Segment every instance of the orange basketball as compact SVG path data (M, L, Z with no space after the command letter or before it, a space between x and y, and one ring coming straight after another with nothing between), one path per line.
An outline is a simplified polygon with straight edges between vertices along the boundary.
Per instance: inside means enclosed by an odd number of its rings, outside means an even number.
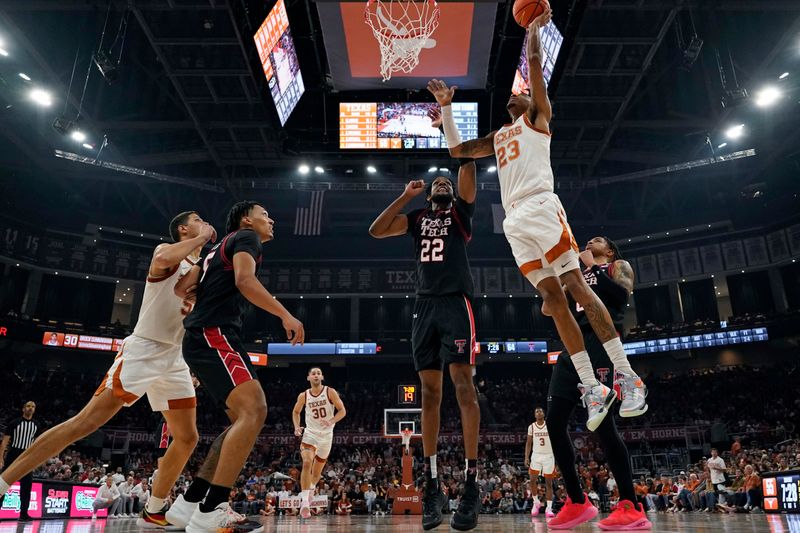
M524 28L526 28L532 23L534 19L542 14L545 10L549 8L549 4L547 0L515 0L513 7L513 16L517 23Z

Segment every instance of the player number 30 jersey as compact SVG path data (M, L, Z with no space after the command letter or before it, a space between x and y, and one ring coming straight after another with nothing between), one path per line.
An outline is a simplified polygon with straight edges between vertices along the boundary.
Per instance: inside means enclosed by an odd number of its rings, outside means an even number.
M306 429L315 432L321 433L332 432L334 427L325 427L320 423L324 420L328 422L332 422L334 415L334 405L330 400L328 394L329 387L325 386L321 392L316 396L314 396L312 390L308 389L305 393L305 415Z

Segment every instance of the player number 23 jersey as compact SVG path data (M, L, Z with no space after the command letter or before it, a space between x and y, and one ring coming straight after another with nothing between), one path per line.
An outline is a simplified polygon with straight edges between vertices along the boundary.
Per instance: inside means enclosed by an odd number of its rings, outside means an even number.
M325 386L318 396L314 396L311 389L308 389L305 394L305 415L306 429L315 432L322 433L333 432L333 427L325 427L320 423L324 420L332 423L334 416L334 405L330 400L328 394L329 387Z
M504 126L494 135L494 145L497 162L497 169L501 192L501 199L504 209L508 212L514 202L535 194L554 191L554 179L550 158L550 134L533 126L525 113L514 122Z
M531 436L533 440L532 445L532 455L553 455L553 452L547 427L544 423L540 426L535 422L528 427L528 436Z

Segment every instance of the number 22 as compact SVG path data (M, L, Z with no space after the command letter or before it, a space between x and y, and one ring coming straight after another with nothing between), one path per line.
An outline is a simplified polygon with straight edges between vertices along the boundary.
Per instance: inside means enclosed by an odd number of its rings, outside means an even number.
M421 243L420 262L440 262L444 260L443 256L444 240L439 238L431 240L429 239L423 239Z
M518 140L514 140L509 142L507 146L501 147L497 152L498 164L501 169L509 162L514 160L518 158L520 154L519 145Z

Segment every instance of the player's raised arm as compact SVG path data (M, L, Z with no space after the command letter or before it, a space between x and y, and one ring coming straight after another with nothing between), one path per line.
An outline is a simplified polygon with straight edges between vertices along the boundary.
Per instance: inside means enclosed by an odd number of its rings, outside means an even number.
M529 108L529 118L536 127L549 132L549 124L552 117L552 110L550 101L548 96L542 68L543 60L540 36L540 29L550 22L552 15L552 11L549 7L545 12L535 19L528 28L528 37L526 53L528 64L529 78L528 82L530 87L532 100L534 105Z
M369 233L372 237L380 239L388 237L403 235L407 233L408 229L408 219L406 215L401 213L404 207L415 197L424 192L425 185L423 180L412 180L406 186L402 194L396 199L374 220L369 229Z
M305 405L305 392L299 394L295 405L292 412L292 417L294 430L294 434L298 437L302 435L304 429L301 425L301 413Z
M205 245L208 241L215 242L217 234L214 228L209 223L203 223L202 229L197 237L192 238L169 244L163 244L158 246L155 250L151 263L149 275L155 277L160 277L168 270L177 265L185 258L191 254L194 250ZM197 214L193 214L192 217L200 218Z
M460 162L457 185L458 195L465 203L474 204L477 194L476 166L473 159L469 158L463 158L458 161Z
M443 81L434 79L429 82L427 87L430 93L435 97L441 108L442 124L451 157L458 158L477 158L486 157L494 154L494 132L482 138L462 142L453 117L451 105L456 86L448 87Z
M243 296L254 305L280 318L288 338L293 345L304 342L304 325L292 315L278 300L273 297L257 278L256 273L256 262L252 254L241 250L233 255L233 267L236 286Z

